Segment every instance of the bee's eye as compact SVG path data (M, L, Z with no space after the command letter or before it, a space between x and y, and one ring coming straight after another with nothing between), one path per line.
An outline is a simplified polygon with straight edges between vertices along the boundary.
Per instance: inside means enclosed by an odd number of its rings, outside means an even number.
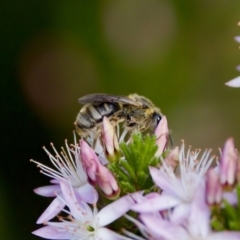
M161 120L162 118L160 114L158 113L154 113L152 117L152 129L154 129L155 131L155 129Z
M153 118L156 122L157 124L158 126L158 124L162 118L160 114L156 113L154 113Z
M157 118L157 124L160 122L161 118L160 114Z

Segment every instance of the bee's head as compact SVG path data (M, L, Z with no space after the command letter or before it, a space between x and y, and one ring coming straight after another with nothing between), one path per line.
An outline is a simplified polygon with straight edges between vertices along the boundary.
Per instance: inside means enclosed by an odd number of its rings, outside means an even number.
M156 112L154 112L152 116L152 119L150 127L152 131L155 131L156 128L160 121L161 121L162 117L160 113Z

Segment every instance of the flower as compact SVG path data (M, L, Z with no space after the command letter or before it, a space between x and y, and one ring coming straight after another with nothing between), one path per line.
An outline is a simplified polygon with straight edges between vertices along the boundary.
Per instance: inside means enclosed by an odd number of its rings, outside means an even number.
M84 140L80 140L81 153L81 157L83 165L83 167L85 170L87 174L89 181L93 184L98 184L98 185L105 195L107 197L112 199L118 197L120 193L120 190L116 181L111 172L104 166L102 164L93 150Z
M225 83L227 86L232 87L240 87L240 76L238 77L237 77ZM240 36L236 36L235 38L235 42L236 40L239 44L240 42ZM237 70L240 71L240 66L237 66Z
M222 200L222 195L223 195L222 191L222 187L220 183L220 179L219 175L216 170L212 168L208 170L206 178L206 200L209 205L211 205L220 204Z
M51 144L56 156L54 156L44 147L45 152L47 153L50 159L56 170L46 166L36 161L32 160L31 161L37 164L41 168L41 172L52 179L51 182L53 185L36 188L34 192L40 195L48 197L56 197L56 193L61 196L61 189L59 183L60 180L64 179L70 182L77 197L77 198L89 203L96 203L98 199L98 194L94 187L89 184L87 180L87 176L83 168L82 163L80 157L80 147L76 144L70 148L66 140L65 144L67 149L62 148L61 154L58 153L53 144ZM65 206L63 201L59 201L59 198L55 198L49 206L38 219L37 222L39 224L49 220L56 216Z
M59 218L61 222L47 222L44 224L48 225L33 232L33 234L44 238L51 239L66 239L97 240L101 239L108 240L129 239L105 227L116 220L128 211L134 202L134 198L142 193L136 193L125 196L115 201L98 211L95 205L94 205L92 210L88 204L84 202L77 198L71 184L64 180L60 180L60 184L61 190L63 194L63 198L58 195L59 200L64 202L64 203L70 210L64 210L69 216L65 218L61 217Z
M240 87L240 76L237 77L225 83L227 86L232 87Z
M233 191L235 186L238 181L238 165L239 159L237 153L235 149L234 142L232 138L228 138L224 146L218 166L213 169L210 169L207 174L206 182L207 200L208 204L212 205L217 204L221 204L222 200L225 199L230 203L234 205L237 203L237 196L235 191Z
M223 149L221 159L219 169L220 173L220 180L221 184L227 186L227 187L233 185L236 181L236 176L237 166L238 156L235 149L234 142L232 138L229 138L226 142Z
M119 157L117 153L119 152L119 145L117 137L114 126L111 124L107 117L105 117L103 118L102 131L102 141L105 148L105 154L108 158L110 161L114 161L115 159Z
M168 141L169 130L168 129L167 119L166 116L163 116L161 120L157 126L154 133L155 134L157 139L156 142L158 149L155 155L157 157L159 157L163 152L166 147L166 145Z
M167 217L165 217L157 212L152 211L151 213L146 214L140 214L139 219L140 217L141 222L130 217L126 216L129 220L135 223L139 230L143 235L146 239L151 240L212 240L223 240L227 239L236 240L240 239L240 232L233 231L229 231L215 232L211 230L210 223L210 212L205 200L205 184L203 180L198 186L198 190L195 194L191 205L190 210L185 222L176 223L172 221L173 217L173 212L169 211ZM125 230L126 235L134 237L134 234L130 234Z
M148 213L154 211L159 211L167 209L170 209L174 207L174 211L172 215L172 220L176 222L176 223L184 221L189 213L190 209L194 196L198 190L199 185L202 181L206 181L204 177L206 173L214 158L214 157L209 158L211 150L206 150L203 154L199 161L198 158L200 150L195 150L194 152L189 148L185 157L184 144L183 142L179 155L179 169L180 175L178 178L175 174L171 166L168 166L163 162L162 166L158 169L156 168L150 167L150 173L155 184L163 190L162 194L159 195L140 203L133 206L132 210L142 213Z
M120 125L113 126L105 116L101 126L80 139L78 144L75 136L73 146L67 143L60 153L52 146L55 156L44 147L53 165L54 169L32 160L41 168L41 172L51 178L52 185L34 189L37 194L55 198L49 206L39 218L37 222L45 225L32 233L46 239L85 240L112 240L129 239L149 240L222 240L228 238L232 240L240 239L239 225L240 197L240 158L235 148L233 139L229 137L223 148L218 166L210 168L215 156L210 156L211 150L205 150L202 155L200 149L192 151L190 147L186 152L184 142L181 147L176 147L171 150L167 148L169 133L166 116L163 116L154 132L155 136L140 134L138 130L134 131L135 135L126 128L120 132ZM130 210L135 211L131 216L125 214ZM96 191L100 191L100 200ZM144 188L142 192L137 191ZM127 219L122 218L123 214Z

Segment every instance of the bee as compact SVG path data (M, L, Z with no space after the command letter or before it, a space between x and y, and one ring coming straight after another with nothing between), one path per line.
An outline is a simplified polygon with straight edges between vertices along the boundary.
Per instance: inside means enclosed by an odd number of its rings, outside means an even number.
M142 132L149 129L153 132L163 116L159 108L155 107L153 103L148 99L142 96L135 94L131 94L127 96L121 96L106 94L99 93L97 94L91 94L81 97L78 101L79 103L84 105L81 109L77 116L75 123L77 133L81 136L88 136L91 131L100 129L103 119L103 117L107 117L114 126L123 121L123 127L132 132L137 130Z

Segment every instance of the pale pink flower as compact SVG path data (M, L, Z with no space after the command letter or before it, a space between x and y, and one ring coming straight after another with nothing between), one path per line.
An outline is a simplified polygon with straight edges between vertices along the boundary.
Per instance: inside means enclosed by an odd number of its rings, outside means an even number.
M158 147L157 153L156 151L155 155L157 157L158 157L162 154L166 147L168 140L169 136L169 132L168 127L167 120L166 116L163 116L158 125L156 129L155 130L154 134L156 135L157 141L156 139L156 143Z
M229 138L226 142L221 153L221 157L218 165L214 169L210 169L207 175L207 201L210 205L213 204L220 204L224 198L226 200L231 204L236 204L238 200L237 201L237 196L234 188L237 183L238 179L238 164L239 158L235 148L233 139Z
M189 213L186 218L186 221L182 222L176 223L172 221L173 218L172 213L174 212L168 211L168 216L164 217L157 212L152 211L151 213L146 214L140 214L139 219L140 217L141 222L132 218L128 216L127 217L129 220L134 222L140 231L147 240L225 240L227 239L236 240L240 239L240 232L231 231L227 231L215 232L211 230L210 221L210 211L206 203L205 198L205 183L203 180L198 186L198 190L195 194L192 200L192 204L190 206ZM125 231L128 236L135 237L134 234L130 234Z
M221 184L225 186L229 186L233 185L236 181L237 164L238 156L235 149L234 142L232 138L229 138L226 142L223 149L219 167L220 180Z
M97 170L99 162L99 160L96 154L92 148L83 140L80 140L81 153L80 151L80 153L83 166L83 168L85 171L87 175L88 179L89 182L94 185L96 184Z
M236 240L240 239L240 232L231 231L227 231L215 232L211 230L210 221L210 210L206 203L205 198L205 186L204 181L203 183L199 185L199 188L194 197L193 203L192 203L190 211L190 214L188 218L188 221L185 227L189 235L190 240L194 239L203 240L225 240L227 239Z
M103 145L105 148L105 153L108 158L110 161L115 159L119 155L117 154L119 151L119 145L116 133L115 132L115 128L110 122L107 117L104 117L103 120L101 136Z
M223 195L222 188L220 181L219 175L215 169L212 168L208 170L206 178L206 200L209 205L221 204Z
M235 87L236 88L240 87L240 76L238 77L237 77L225 83L227 86L231 87Z
M80 140L81 153L81 157L83 164L83 166L86 172L91 183L98 184L98 185L105 195L106 197L111 198L115 198L119 196L120 192L120 190L116 181L114 177L107 167L103 166L102 164L93 150L84 140Z
M214 157L209 158L210 150L205 151L200 159L198 159L200 151L201 150L191 151L190 148L185 156L184 145L183 143L180 150L179 159L179 169L180 177L176 176L173 169L165 164L162 164L159 170L150 166L150 173L155 184L160 187L163 191L162 193L155 197L151 199L138 204L132 207L132 210L142 213L146 213L154 211L159 211L175 207L174 211L172 215L172 220L177 223L185 220L190 210L191 204L193 200L195 194L198 189L200 183L205 180L204 178L207 171L211 164Z
M94 204L93 210L89 207L87 203L83 202L77 198L74 192L72 186L68 182L61 180L60 182L61 190L63 194L63 198L59 197L60 201L64 201L64 205L66 205L70 210L64 210L68 215L68 217L60 218L61 222L47 222L44 224L48 225L33 232L33 234L39 236L43 238L52 239L58 239L73 240L77 239L86 240L98 240L102 239L107 240L119 240L130 239L120 235L105 227L116 220L128 211L134 202L134 198L142 193L136 193L127 195L117 200L98 211Z
M59 198L56 198L56 194L61 195L61 189L59 183L60 180L64 179L70 182L73 187L73 190L78 199L80 199L89 203L96 203L98 199L98 194L96 190L89 184L87 180L87 176L83 168L82 163L80 157L80 147L76 144L70 148L66 141L66 150L62 148L60 155L52 143L52 147L56 155L54 156L44 147L45 152L47 153L55 169L46 166L36 161L32 160L35 163L41 168L41 172L45 175L49 176L52 180L51 181L52 185L41 187L34 189L34 192L40 195L47 197L55 197L55 198L46 210L42 214L37 221L38 224L42 223L51 219L57 215L65 206L63 201L59 201Z

